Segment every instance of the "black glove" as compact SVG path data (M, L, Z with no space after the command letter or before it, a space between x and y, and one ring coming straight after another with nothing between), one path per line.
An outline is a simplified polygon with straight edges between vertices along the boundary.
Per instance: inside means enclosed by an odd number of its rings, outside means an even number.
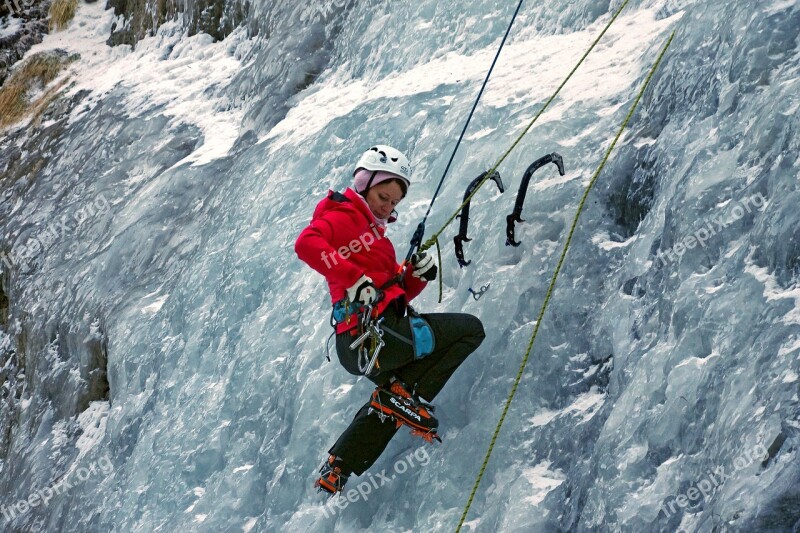
M437 275L438 269L432 257L424 253L412 255L411 262L413 267L412 276L427 282L435 280Z

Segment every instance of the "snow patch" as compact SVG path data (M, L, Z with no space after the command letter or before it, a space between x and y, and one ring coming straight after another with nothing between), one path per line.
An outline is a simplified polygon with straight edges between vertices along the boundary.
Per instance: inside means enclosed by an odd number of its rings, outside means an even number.
M141 312L144 314L154 314L158 312L166 301L170 295L165 295L155 300L152 304L151 304L142 308Z
M679 368L683 366L693 366L698 369L706 365L710 361L719 356L719 352L714 351L704 358L700 358L693 356L683 360L674 367Z
M538 427L546 425L560 415L575 415L580 417L582 422L588 421L596 414L598 409L605 401L606 393L599 392L595 386L590 391L579 395L573 403L564 409L558 410L554 410L542 409L529 419L530 424L534 427Z
M81 458L88 454L105 436L107 422L111 404L107 401L96 401L90 403L88 408L79 415L77 420L82 432L76 443L76 448L80 451L75 463L79 463Z
M523 498L522 502L534 506L538 506L550 492L563 483L567 477L561 470L550 470L552 463L549 461L544 461L534 466L523 470L523 477L530 483L532 494Z
M167 22L160 27L157 34L139 41L134 49L126 45L111 47L106 44L113 22L122 27L126 22L114 16L114 9L106 9L103 2L90 3L80 2L72 22L65 30L46 35L41 43L32 47L26 55L57 49L80 54L80 59L66 68L73 82L66 93L68 98L82 91L91 92L73 112L69 121L73 123L97 106L111 90L124 89L124 104L130 118L158 112L171 118L173 128L187 123L203 131L203 142L189 155L174 166L190 163L194 166L208 163L229 153L239 135L244 111L234 106L225 93L226 86L245 66L235 58L237 50L252 47L252 40L246 39L246 28L240 27L224 40L214 43L212 37L202 32L190 37L180 21ZM164 49L170 49L169 55L164 58Z
M537 427L546 425L560 414L561 414L561 411L557 411L545 409L543 409L531 418L529 419L532 426Z
M752 276L764 285L763 294L767 301L783 299L793 299L795 303L792 309L783 316L782 321L786 325L795 324L800 324L800 286L796 286L785 289L781 288L774 276L770 274L766 267L759 267L753 264L748 256L744 271Z
M800 351L800 338L795 337L792 340L782 344L778 351L778 356L782 357L783 356L791 354L795 352Z
M635 242L637 238L635 235L630 237L624 241L612 241L608 232L602 232L592 236L591 241L595 246L607 251L619 248L624 248Z
M470 531L476 531L481 521L480 518L469 521L465 521L463 525L465 526L463 527L468 527Z
M8 17L9 18L4 17L3 22L1 27L0 25L0 39L14 35L22 29L21 19Z
M777 2L765 8L764 15L767 16L775 14L787 10L792 7L796 4L796 0L784 0L781 2Z
M489 135L495 131L496 131L496 128L486 128L467 136L465 136L464 140L471 141L477 140Z
M332 391L331 396L334 397L340 397L346 395L353 388L353 384L343 384Z
M562 177L555 169L555 168L548 165L554 175L549 178L540 179L531 185L534 190L541 191L545 190L549 188L565 184L580 178L582 174L580 172L572 173L566 173Z
M332 121L376 100L406 97L431 92L444 85L461 86L465 81L477 85L485 76L487 67L496 53L496 42L471 56L450 52L429 62L375 81L346 79L334 72L305 95L269 133L259 139L258 144L270 140L270 152L286 146L298 146L321 131ZM504 108L514 104L526 109L534 102L542 102L554 92L569 71L567 65L574 65L607 21L598 21L582 31L566 34L517 36L520 40L505 44L502 61L495 66L491 85L481 100L481 105ZM642 42L648 42L679 20L682 13L658 21L656 9L645 9L624 16L606 33L603 53L591 54L582 67L562 90L554 106L539 117L538 124L560 120L568 107L585 100L604 101L629 93L642 70L643 53ZM526 116L519 126L527 126L533 116ZM532 72L539 83L531 84Z
M574 414L579 416L583 422L590 420L597 413L599 408L605 402L606 394L598 391L594 386L591 391L581 394L570 406L565 409L565 413Z

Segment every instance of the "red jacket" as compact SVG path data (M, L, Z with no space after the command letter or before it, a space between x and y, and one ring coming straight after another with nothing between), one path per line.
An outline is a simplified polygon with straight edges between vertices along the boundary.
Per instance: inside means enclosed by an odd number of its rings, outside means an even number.
M376 287L382 286L400 271L393 245L385 236L385 228L379 224L366 203L356 192L349 188L343 194L331 191L316 207L311 222L299 235L295 244L295 251L300 259L324 276L329 286L332 304L345 298L347 290L364 274L372 279ZM394 299L401 298L408 302L418 295L426 286L426 282L410 275L414 268L410 266L406 271L403 284L394 284L385 290L385 298L377 304L376 313L381 313ZM337 333L352 329L356 324L352 322L338 324Z

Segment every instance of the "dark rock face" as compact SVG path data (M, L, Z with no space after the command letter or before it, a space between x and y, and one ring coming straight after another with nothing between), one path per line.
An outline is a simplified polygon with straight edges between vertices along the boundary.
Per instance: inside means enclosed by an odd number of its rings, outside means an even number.
M121 25L114 24L107 43L111 46L126 45L134 46L137 41L154 33L164 22L175 19L180 13L186 13L189 35L205 32L217 40L222 40L245 21L250 7L249 2L226 2L222 0L199 0L185 4L174 0L108 0L107 7L113 8L116 15L124 15L125 22ZM32 46L41 42L44 35L48 33L48 13L51 0L0 0L0 29L11 24L19 25L13 33L0 38L0 87L9 76L9 70Z
M111 46L123 44L134 46L137 41L149 35L153 35L160 25L175 18L181 13L185 13L189 36L203 32L212 36L215 41L222 40L245 21L249 8L249 3L229 2L222 0L198 0L186 3L173 0L109 0L108 7L113 7L116 15L124 15L125 23L121 26L112 25L112 32L107 42Z
M19 24L17 30L10 34L0 38L0 87L8 77L10 68L33 46L41 42L48 29L47 17L50 4L49 0L3 0L0 4L0 27L7 27L11 24Z

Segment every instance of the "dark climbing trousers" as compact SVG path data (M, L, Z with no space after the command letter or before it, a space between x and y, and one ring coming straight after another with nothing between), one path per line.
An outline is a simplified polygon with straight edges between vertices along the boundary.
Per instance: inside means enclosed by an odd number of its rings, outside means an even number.
M473 315L458 313L420 314L431 326L435 339L435 348L431 355L415 360L412 346L387 333L383 337L385 344L378 357L379 373L368 378L378 385L386 385L392 376L397 377L424 400L431 402L436 396L454 372L470 353L476 350L486 336L481 321ZM359 476L376 461L397 431L395 422L391 420L382 421L375 413L369 414L370 404L369 399L328 453L341 458L347 468ZM356 337L347 332L337 335L336 347L340 362L349 373L359 376L357 350L350 350L349 346ZM393 305L383 312L384 325L406 337L411 338L409 319L402 310Z

